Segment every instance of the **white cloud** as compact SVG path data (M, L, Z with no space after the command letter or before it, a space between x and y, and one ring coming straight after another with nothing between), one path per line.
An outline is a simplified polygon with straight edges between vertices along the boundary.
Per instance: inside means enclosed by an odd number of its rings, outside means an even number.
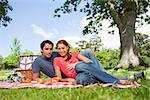
M103 22L102 20L102 26L103 24L102 29L104 30L99 31L99 34L98 34L101 38L103 45L104 43L104 48L116 49L120 47L120 42L119 31L117 27L113 27L109 28L107 27L111 24L110 23L108 20L104 20ZM150 25L149 24L145 24L147 25L144 25L140 27L135 31L138 32L149 35L150 37ZM86 20L86 16L81 22L81 28L83 29L84 26L88 24L89 21ZM107 33L111 30L114 29L115 31L114 35L110 34ZM94 35L88 35L88 37L92 37Z
M82 31L83 30L84 26L88 25L89 21L90 20L86 20L87 17L84 17L81 21L80 23Z
M51 39L49 38L53 36L53 33L49 32L47 32L41 27L34 24L32 24L33 32L41 36L45 39Z
M52 29L52 30L55 34L56 35L60 35L62 33L60 32L55 28Z
M118 29L116 27L110 28L107 27L111 24L110 23L108 20L103 20L105 21L102 21L103 26L102 27L103 30L99 31L98 37L99 36L100 36L102 41L102 43L103 43L105 48L115 49L119 48L120 45L120 41ZM84 26L88 24L89 21L86 20L86 16L81 22L81 28L83 29ZM114 35L110 34L107 33L111 30L114 29L115 29L115 34ZM94 34L90 34L86 36L89 37L86 39L89 39L94 36Z
M146 34L149 36L150 36L150 25L148 24L146 25L144 25L140 27L136 30L137 33L141 33Z
M102 40L103 45L104 43L104 48L110 49L108 48L112 49L116 49L120 47L120 41L119 34L116 33L112 35L113 34L109 34L105 32L104 32L100 34L99 34Z
M63 39L67 41L72 47L77 47L76 42L80 41L81 40L86 40L84 38L80 36L81 37L77 36L64 36L66 37L62 37L57 40L59 40Z
M147 34L150 38L150 24L148 24L144 22L143 24L145 24L139 27L137 25L139 24L136 24L137 29L136 30L137 33ZM146 15L150 16L150 8L147 8L148 12L144 14L141 15L145 17Z

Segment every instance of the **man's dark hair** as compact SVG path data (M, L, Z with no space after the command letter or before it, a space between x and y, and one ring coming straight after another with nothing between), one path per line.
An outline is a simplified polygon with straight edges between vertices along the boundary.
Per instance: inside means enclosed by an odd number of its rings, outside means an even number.
M46 43L50 44L50 46L51 44L53 48L54 44L49 40L44 40L40 45L40 49L41 47L42 51Z

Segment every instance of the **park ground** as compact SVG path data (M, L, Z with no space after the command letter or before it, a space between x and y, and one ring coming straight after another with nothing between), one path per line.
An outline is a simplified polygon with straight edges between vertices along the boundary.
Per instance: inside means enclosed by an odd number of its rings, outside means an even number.
M126 75L128 76L141 71L144 71L146 76L146 79L140 79L136 80L140 85L140 86L135 88L131 88L121 89L113 87L90 87L72 88L53 89L38 89L32 88L14 89L0 89L0 100L105 100L103 99L108 100L150 100L150 68L142 68L142 67L140 68L135 70L131 69L127 70L122 70L114 71L111 69L106 71L109 71L107 72L116 75ZM6 80L8 75L10 74L10 70L1 70L0 73L0 80Z

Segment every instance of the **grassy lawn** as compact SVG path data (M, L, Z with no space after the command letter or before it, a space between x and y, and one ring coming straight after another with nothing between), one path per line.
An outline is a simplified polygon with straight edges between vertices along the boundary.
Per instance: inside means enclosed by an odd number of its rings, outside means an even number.
M1 70L0 73L0 80L6 80L9 75L10 75L11 71L9 70Z
M141 69L145 71L147 80L137 80L141 85L140 87L134 88L122 89L111 87L92 87L88 88L86 87L74 88L52 89L37 89L33 88L15 89L0 89L0 100L150 100L150 93L149 89L150 79L150 69ZM117 75L130 75L134 73L139 72L139 70L133 70L135 71L128 70L130 71L125 70L121 70L117 71L110 70L107 72ZM8 71L0 71L0 80L5 79L8 74Z

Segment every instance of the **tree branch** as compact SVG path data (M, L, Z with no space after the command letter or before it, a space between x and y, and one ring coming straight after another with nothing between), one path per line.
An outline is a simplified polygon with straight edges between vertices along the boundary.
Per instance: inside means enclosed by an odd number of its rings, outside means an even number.
M115 0L110 0L109 2L108 0L107 7L108 8L110 9L110 14L112 17L114 21L114 23L118 24L117 25L121 23L121 20L119 16L121 15L118 15L118 14L115 9L114 4L115 6L114 1Z

